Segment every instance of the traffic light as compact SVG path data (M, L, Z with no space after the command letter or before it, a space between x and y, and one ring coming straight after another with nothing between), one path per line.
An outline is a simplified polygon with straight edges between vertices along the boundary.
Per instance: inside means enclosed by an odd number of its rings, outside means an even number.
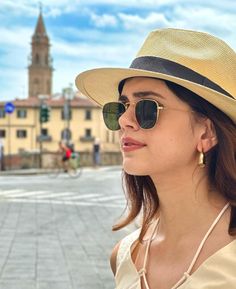
M47 105L43 104L42 106L41 104L40 111L40 123L44 123L49 121L50 115L50 109Z

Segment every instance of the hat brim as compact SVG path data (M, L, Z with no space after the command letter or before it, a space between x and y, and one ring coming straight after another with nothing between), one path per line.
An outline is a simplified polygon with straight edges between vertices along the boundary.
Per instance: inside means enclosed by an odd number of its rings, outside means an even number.
M169 75L161 73L144 70L128 68L98 68L83 72L76 77L75 83L80 92L91 99L95 101L99 106L103 106L106 102L117 101L119 96L118 87L119 83L124 79L134 77L152 77L165 80L171 81L184 87L192 91L206 100L221 110L227 115L236 123L236 99L232 98L207 87L195 83L184 79Z

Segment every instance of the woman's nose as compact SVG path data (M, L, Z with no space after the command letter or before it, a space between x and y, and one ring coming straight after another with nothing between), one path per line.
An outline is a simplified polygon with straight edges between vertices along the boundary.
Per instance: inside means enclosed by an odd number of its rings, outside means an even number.
M120 116L119 120L119 124L121 128L121 129L130 128L135 129L133 130L138 130L139 128L139 126L136 119L135 112L135 106L136 105L133 104L129 105L124 113Z

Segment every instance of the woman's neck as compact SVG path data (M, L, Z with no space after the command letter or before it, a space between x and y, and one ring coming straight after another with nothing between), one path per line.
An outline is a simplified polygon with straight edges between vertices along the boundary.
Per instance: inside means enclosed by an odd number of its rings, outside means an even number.
M227 202L218 192L209 190L209 185L206 178L201 177L196 179L188 177L187 174L185 178L167 179L160 181L160 177L157 182L154 177L152 178L156 186L160 204L160 214L159 235L166 239L176 241L186 237L189 235L198 234L207 230L208 227Z

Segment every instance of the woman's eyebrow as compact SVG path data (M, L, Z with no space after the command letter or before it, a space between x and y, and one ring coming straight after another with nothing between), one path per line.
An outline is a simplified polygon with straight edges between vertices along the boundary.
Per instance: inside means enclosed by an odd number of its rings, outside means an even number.
M165 99L162 95L153 91L142 91L138 92L134 92L133 95L135 97L142 97L151 96L151 95L159 97L163 99Z
M156 96L160 98L165 99L162 95L153 91L141 91L139 92L135 92L134 91L133 96L139 98L149 96ZM128 97L127 96L122 94L122 95L119 96L119 101L127 101L128 99Z
M120 95L118 99L118 101L123 102L129 101L128 97L124 95Z

